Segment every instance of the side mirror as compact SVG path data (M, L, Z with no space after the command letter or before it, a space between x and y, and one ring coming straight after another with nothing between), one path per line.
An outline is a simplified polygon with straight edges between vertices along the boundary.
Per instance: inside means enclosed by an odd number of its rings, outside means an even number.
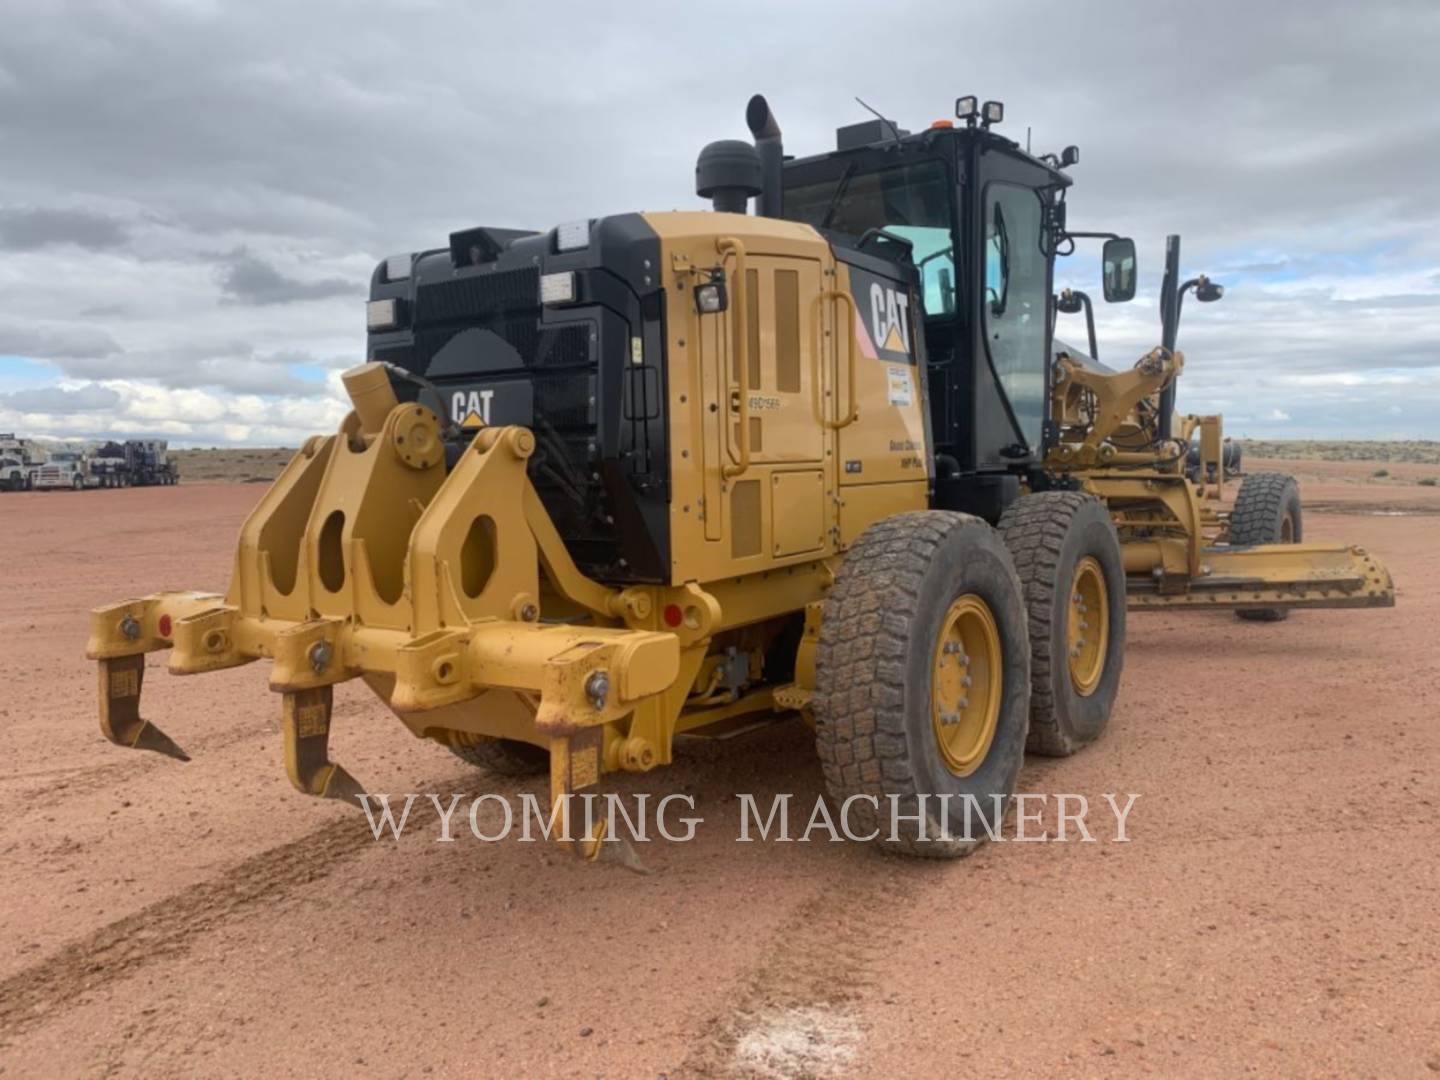
M1071 145L1064 148L1061 155L1060 162L1062 168L1068 168L1079 163L1080 157L1078 146Z
M1134 241L1129 238L1116 238L1105 241L1102 254L1104 299L1108 302L1124 302L1133 299L1136 289L1136 255Z

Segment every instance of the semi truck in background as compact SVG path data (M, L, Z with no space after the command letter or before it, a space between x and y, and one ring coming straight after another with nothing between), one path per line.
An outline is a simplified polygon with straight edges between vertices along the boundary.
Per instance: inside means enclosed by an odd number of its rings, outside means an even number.
M89 452L82 447L63 446L52 450L45 461L32 473L31 486L34 490L70 489L75 491L101 486L93 470Z
M101 444L68 444L51 450L47 461L33 472L31 486L36 490L103 488L117 488L135 486L172 485L178 482L178 467L169 457L166 440L112 440Z
M46 461L46 455L44 449L31 440L17 437L12 433L0 433L0 491L23 491L31 488L35 471Z
M91 461L91 467L99 482L97 486L110 487L173 485L178 481L178 468L168 455L168 443L164 440L129 440L122 443L114 441L107 442L94 451Z

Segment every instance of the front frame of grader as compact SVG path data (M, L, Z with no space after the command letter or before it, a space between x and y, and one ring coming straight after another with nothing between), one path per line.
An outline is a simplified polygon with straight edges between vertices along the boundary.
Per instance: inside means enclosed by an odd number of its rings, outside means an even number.
M1362 547L1329 543L1277 543L1244 547L1230 544L1222 422L1219 416L1183 416L1174 438L1155 441L1143 436L1141 416L1153 411L1184 368L1184 355L1161 347L1152 350L1127 372L1100 372L1063 352L1056 361L1050 412L1061 436L1047 457L1047 470L1100 499L1110 509L1122 547L1129 607L1140 609L1189 608L1272 610L1390 606L1394 588L1384 567ZM1185 476L1186 450L1198 435L1199 457L1196 481Z

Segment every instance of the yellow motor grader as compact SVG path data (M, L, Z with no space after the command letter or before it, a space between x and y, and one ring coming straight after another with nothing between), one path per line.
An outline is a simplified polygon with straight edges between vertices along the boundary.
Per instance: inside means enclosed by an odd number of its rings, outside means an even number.
M711 143L696 164L697 191L714 211L621 214L534 232L483 226L453 233L446 247L385 259L371 279L367 361L343 377L353 408L336 434L308 439L243 525L228 593L166 592L94 610L87 653L99 662L101 729L116 744L185 756L139 709L145 653L168 648L172 674L198 674L266 658L282 707L287 772L299 791L349 800L364 790L328 753L334 684L362 678L411 732L499 773L548 772L554 809L616 770L643 772L670 762L678 736L724 737L796 712L811 721L829 793L864 828L888 801L907 810L882 847L929 856L964 855L975 842L931 815L946 798L970 796L996 826L1026 750L1067 755L1097 737L1113 708L1123 662L1127 607L1228 607L1269 617L1295 607L1392 605L1389 575L1363 550L1303 542L1293 480L1249 476L1231 512L1219 500L1227 478L1218 417L1175 419L1172 392L1184 360L1174 345L1182 296L1217 297L1206 278L1180 284L1178 240L1168 250L1160 346L1123 372L1053 342L1056 312L1075 309L1074 293L1053 297L1055 260L1089 235L1066 231L1065 196L1079 151L1035 157L995 131L1004 107L962 97L956 116L913 135L884 120L841 128L835 152L786 159L770 107L757 95L746 113L754 140ZM1134 243L1107 235L1103 261L1107 300L1135 293ZM576 839L585 856L600 850L604 827ZM1200 467L1187 479L1186 453L1195 434Z

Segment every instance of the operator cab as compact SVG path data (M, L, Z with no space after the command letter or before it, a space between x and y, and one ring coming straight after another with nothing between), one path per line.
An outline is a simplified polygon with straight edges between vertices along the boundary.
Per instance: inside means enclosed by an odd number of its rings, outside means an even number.
M1002 114L999 103L987 103L984 118L971 99L960 99L961 126L944 121L913 135L882 119L838 130L836 151L784 162L782 217L811 224L833 243L885 261L912 263L922 301L931 427L938 462L936 502L993 517L1018 488L1020 475L1040 470L1046 447L1047 399L1051 364L1053 255L1064 234L1064 192L1070 183L1057 158L1038 159L989 129Z

